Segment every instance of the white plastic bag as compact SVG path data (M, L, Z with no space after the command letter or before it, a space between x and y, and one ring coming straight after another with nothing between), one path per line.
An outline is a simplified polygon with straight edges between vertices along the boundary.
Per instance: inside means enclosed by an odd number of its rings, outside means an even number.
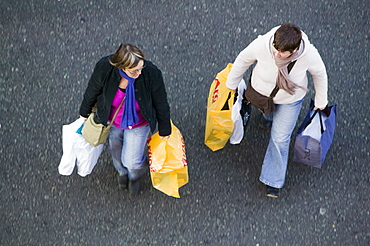
M304 136L309 136L315 139L320 142L321 136L322 136L320 120L320 114L317 113L312 120L312 121L303 131L301 135ZM321 116L322 120L322 124L323 130L324 132L326 130L325 121L327 118L327 116L326 115L322 113ZM310 114L311 117L315 111L311 110L313 111Z
M103 150L104 144L101 144L95 147L90 144L86 142L85 138L81 135L77 134L73 143L73 150L77 158L77 162L78 174L83 177L91 173L97 162L99 157Z
M83 118L79 118L74 122L68 125L63 125L62 130L62 136L63 140L62 144L63 148L63 154L60 163L58 167L58 170L61 175L68 175L72 174L76 161L76 156L73 150L73 145L74 139L77 134L76 132L79 127L84 123L84 119Z
M229 141L230 141L230 144L239 144L243 138L244 134L243 120L241 115L240 112L243 98L243 94L246 88L246 85L244 80L242 79L238 86L238 95L237 99L232 108L232 120L234 124L234 129Z
M86 142L82 135L75 132L81 127L84 122L84 118L79 118L74 122L68 125L63 125L62 131L63 139L63 154L59 165L58 170L61 175L71 175L76 164L78 169L78 174L83 177L91 173L96 164L99 157L103 150L104 144L99 145L95 147Z

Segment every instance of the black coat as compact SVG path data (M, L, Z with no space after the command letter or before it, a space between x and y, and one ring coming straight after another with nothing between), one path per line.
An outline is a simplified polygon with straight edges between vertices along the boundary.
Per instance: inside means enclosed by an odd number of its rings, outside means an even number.
M145 66L140 75L134 83L136 99L139 105L142 114L149 124L152 132L155 132L156 124L158 121L158 127L159 135L163 136L167 136L171 134L170 111L162 75L161 71L151 62L144 60L144 66ZM117 67L110 64L109 59L113 56L107 56L98 61L95 67L87 86L80 109L80 115L87 118L95 104L97 105L97 114L98 118L102 124L107 125L110 116L111 106L119 85L121 78Z

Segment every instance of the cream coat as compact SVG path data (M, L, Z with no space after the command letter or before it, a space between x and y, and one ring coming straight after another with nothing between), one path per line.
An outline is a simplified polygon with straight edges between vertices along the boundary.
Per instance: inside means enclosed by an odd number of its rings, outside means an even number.
M278 69L275 64L272 52L270 50L270 44L272 43L274 34L279 27L275 27L264 35L260 36L248 45L237 57L230 72L226 84L228 88L234 90L242 79L245 72L253 63L257 61L252 73L252 85L254 89L265 96L269 96L276 84L276 80ZM302 32L304 47L304 51L298 58L294 66L289 75L292 81L298 85L307 88L308 80L307 75L307 71L312 75L315 89L315 107L322 108L327 105L327 75L325 66L317 50L309 41L306 35ZM291 95L283 90L279 90L274 100L274 104L288 104L302 99L305 95L306 91L297 87L295 94Z

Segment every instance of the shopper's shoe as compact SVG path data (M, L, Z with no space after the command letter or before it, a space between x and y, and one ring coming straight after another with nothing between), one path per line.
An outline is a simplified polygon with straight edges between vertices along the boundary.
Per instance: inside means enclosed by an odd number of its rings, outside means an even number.
M130 197L133 197L138 195L141 187L141 184L140 179L136 179L138 180L130 180L129 183L129 193Z
M267 186L267 188L266 193L268 197L277 198L278 198L279 190L278 188L270 187L272 186Z
M265 118L261 113L261 116L259 124L259 128L263 129L264 130L269 130L272 126L272 121L265 119Z
M126 174L122 175L119 175L118 178L119 187L123 189L126 189L128 185L128 175Z

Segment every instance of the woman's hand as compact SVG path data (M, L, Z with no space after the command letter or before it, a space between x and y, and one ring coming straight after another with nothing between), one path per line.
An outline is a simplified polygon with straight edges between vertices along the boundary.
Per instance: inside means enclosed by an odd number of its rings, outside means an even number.
M170 135L166 136L160 136L161 140L162 139L168 140L170 136Z

